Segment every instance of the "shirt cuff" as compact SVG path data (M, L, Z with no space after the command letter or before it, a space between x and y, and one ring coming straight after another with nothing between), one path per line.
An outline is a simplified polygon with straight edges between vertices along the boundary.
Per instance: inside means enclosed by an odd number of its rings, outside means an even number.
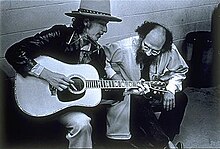
M107 67L106 72L108 78L112 78L116 73L112 68L108 68Z
M110 60L106 60L106 64L105 69L107 76L107 78L112 78L116 73L114 69L112 67L109 61Z
M31 73L36 76L39 77L42 72L44 68L42 65L38 64L37 64L31 69Z
M166 90L172 92L174 95L175 93L177 88L175 84L173 84L169 83L166 87Z

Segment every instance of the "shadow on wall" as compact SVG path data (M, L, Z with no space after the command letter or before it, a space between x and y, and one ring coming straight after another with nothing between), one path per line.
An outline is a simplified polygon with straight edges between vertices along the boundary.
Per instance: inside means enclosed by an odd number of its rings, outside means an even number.
M189 71L187 74L187 78L185 84L186 88L188 86L193 87L204 88L219 85L219 82L218 77L220 73L219 72L219 66L220 43L219 39L220 39L219 35L220 31L219 26L220 28L219 17L220 19L219 10L219 6L214 10L212 18L212 28L211 32L207 31L202 31L190 32L186 35L185 40L183 44L183 55L186 61L189 66Z
M187 34L185 38L184 48L184 56L187 63L189 67L189 73L188 71L187 76L186 83L187 81L187 86L200 88L201 87L209 87L213 85L212 80L213 70L212 72L213 63L214 51L212 45L211 32L207 31L197 31L195 32L191 32Z
M217 82L218 86L220 83L220 77L219 79L220 72L220 68L219 70L220 66L220 4L217 5L219 6L215 8L213 12L212 19L212 36L213 40L214 56L214 64L213 71L215 72L214 75L214 80L212 81Z

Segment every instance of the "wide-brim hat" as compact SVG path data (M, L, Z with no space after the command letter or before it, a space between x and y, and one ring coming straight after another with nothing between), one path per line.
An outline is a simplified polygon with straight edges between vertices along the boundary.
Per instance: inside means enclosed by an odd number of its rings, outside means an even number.
M111 15L110 8L110 0L81 0L80 4L80 8L76 11L73 11L69 13L64 13L68 16L73 17L93 18L100 19L108 21L114 21L119 22L123 21L119 18Z

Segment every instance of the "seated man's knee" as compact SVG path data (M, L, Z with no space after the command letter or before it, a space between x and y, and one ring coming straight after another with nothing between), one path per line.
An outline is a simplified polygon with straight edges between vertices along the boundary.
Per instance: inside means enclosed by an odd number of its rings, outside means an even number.
M83 113L68 113L70 114L66 114L63 118L62 121L67 128L72 130L70 130L73 134L81 132L90 132L92 131L92 127L90 123L91 120L92 119L85 114Z
M82 119L74 120L70 123L73 123L71 124L74 129L76 129L81 132L88 132L86 131L91 132L92 131L92 127L90 123L91 119L89 117L87 118Z

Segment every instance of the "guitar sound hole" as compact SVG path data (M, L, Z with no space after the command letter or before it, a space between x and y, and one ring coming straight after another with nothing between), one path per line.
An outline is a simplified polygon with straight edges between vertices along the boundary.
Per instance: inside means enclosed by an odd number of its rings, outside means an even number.
M74 81L73 85L71 85L66 89L62 91L58 91L57 94L59 100L63 102L66 102L73 101L77 100L81 98L85 95L85 91L81 93L77 93L77 92L81 92L82 89L83 91L84 85L84 84L83 80L77 77L72 77L70 78L73 82Z
M74 91L80 91L84 88L84 84L83 80L77 77L71 77L70 79L74 82L72 87L72 85L71 84L69 88Z

